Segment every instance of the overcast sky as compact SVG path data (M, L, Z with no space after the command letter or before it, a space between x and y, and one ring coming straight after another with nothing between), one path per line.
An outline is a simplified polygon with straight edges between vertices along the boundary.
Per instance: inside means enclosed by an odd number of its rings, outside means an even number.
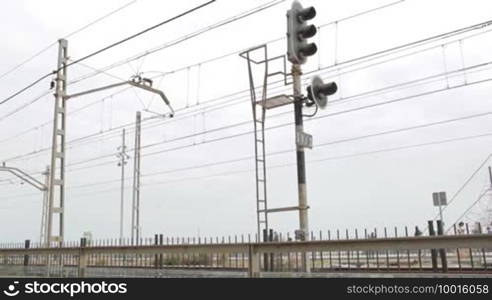
M373 53L489 20L492 3L486 0L324 1L303 1L303 6L314 5L318 13L313 23L321 26L315 40L320 51L304 65L304 87L313 73L337 82L339 90L327 107L305 123L305 130L314 136L314 148L306 152L310 230L381 228L422 226L438 212L432 205L432 191L446 191L449 199L486 158L492 150L491 117L485 114L492 111L490 62L492 58L492 33L485 27L403 50L373 61L342 63ZM274 40L268 47L270 56L284 55L286 25L285 14L291 1L254 0L250 1L218 1L196 12L69 68L69 83L89 75L88 79L68 85L68 94L125 80L138 73L154 78L154 85L165 92L177 111L175 119L148 119L154 115L143 111L142 159L141 225L144 237L159 233L171 236L217 236L256 232L256 210L253 135L249 134L214 142L210 140L252 131L247 65L235 52ZM57 39L68 35L68 55L74 60L204 2L151 0L119 1L30 0L5 2L0 13L3 25L0 29L0 98L4 98L56 67ZM143 91L114 89L68 101L68 142L93 135L82 141L67 144L66 240L78 239L84 231L91 231L94 237L117 238L119 233L119 170L115 154L121 143L121 129L113 129L126 124L128 148L133 148L133 124L136 110L168 113L167 107L155 96ZM0 107L0 160L27 171L42 180L40 172L48 163L51 143L53 100L52 93L35 100L49 90L48 79ZM15 241L39 238L42 195L8 174L0 174L0 241ZM294 152L267 156L269 208L297 205L297 190ZM487 163L444 212L445 222L450 225L474 202L488 184ZM294 127L290 125L267 131L267 153L294 149ZM254 14L173 45L168 44L267 3L280 3ZM270 215L270 227L283 232L293 232L298 226L297 212ZM266 127L293 123L292 106L267 112ZM133 167L133 153L129 150L130 160L126 169L125 234L130 235L131 174ZM327 145L320 144L474 115L464 120ZM94 76L93 72L160 46L164 49ZM480 217L490 201L486 197L464 220L470 222ZM268 91L269 96L291 92L291 86L273 82ZM405 100L344 113L335 113L395 99ZM123 6L121 10L81 31L78 29ZM228 129L176 140L181 137L230 125ZM396 4L345 20L340 19L391 3ZM52 46L14 71L4 74L39 51ZM240 159L245 159L201 168L192 167ZM255 71L255 82L261 82L261 68ZM439 142L418 148L406 146ZM468 137L443 144L439 141ZM274 63L272 71L281 70ZM402 147L394 151L377 151ZM275 76L271 82L283 79Z

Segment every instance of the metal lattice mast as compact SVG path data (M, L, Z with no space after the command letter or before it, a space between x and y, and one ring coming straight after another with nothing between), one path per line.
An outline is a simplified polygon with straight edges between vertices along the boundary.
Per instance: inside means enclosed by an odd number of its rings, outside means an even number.
M67 96L67 74L68 58L67 49L68 41L60 38L59 43L58 62L56 71L55 86L55 101L51 161L48 191L49 191L48 200L48 220L47 225L48 237L50 245L54 242L62 245L64 238L64 214L65 192L65 163L66 153L65 149L66 133L66 100L73 99L85 95L125 85L130 85L159 95L171 111L170 116L174 117L174 112L169 101L166 96L162 91L152 87L152 80L138 76L134 77L130 80L104 86L84 91ZM58 235L53 234L56 225L55 215L58 215ZM134 189L137 199L139 198L139 179L137 184ZM140 130L139 128L138 139L138 144L140 144ZM137 113L137 119L140 120L140 113ZM139 160L138 162L138 175L139 173ZM138 157L140 150L138 148Z
M65 176L65 162L66 112L66 105L67 69L66 67L68 59L67 48L68 42L64 39L59 39L59 45L57 69L55 83L55 101L52 145L50 175L49 177L48 200L48 238L49 242L57 242L61 244L63 242L64 230ZM53 235L54 228L56 221L55 215L58 215L58 235Z
M140 236L140 197L140 158L141 136L141 113L137 111L136 115L135 136L134 159L133 182L132 208L132 223L131 240L138 244Z
M250 57L250 51L253 51L257 49L252 49L246 53L246 57L248 64L248 68L251 100L253 117L255 146L255 167L256 189L257 223L257 229L258 239L261 239L261 234L263 230L268 230L268 212L267 197L266 164L265 141L265 121L266 111L264 103L265 103L267 95L267 82L268 72L267 49L265 45L264 47L265 62L263 84L261 95L261 103L258 103L252 68L252 60Z
M268 232L269 227L268 216L269 213L288 211L296 209L291 207L287 208L273 209L268 209L267 194L267 180L266 157L265 128L266 110L292 103L292 99L284 95L276 96L271 99L267 98L268 78L272 76L282 75L284 78L284 84L287 85L285 56L281 55L269 58L267 45L263 44L240 53L241 57L247 60L248 68L251 102L253 115L254 133L255 156L256 186L257 220L257 230L258 238L261 237L262 232ZM264 78L259 86L255 86L253 70L253 64L258 66L263 65L263 72L258 73ZM270 73L269 63L276 60L280 60L283 64L283 71L279 71ZM254 59L255 53L260 55L261 59ZM259 96L256 89L261 89L261 93Z

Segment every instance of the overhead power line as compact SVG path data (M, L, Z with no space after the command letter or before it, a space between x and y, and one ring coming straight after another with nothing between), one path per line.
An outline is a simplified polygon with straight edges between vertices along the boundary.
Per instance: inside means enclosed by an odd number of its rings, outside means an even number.
M474 202L458 217L455 221L446 231L447 232L449 232L453 226L455 224L460 220L484 197L491 189L490 187L488 188L487 188L482 192L480 194Z
M126 42L137 37L171 22L189 14L207 6L215 2L217 0L211 0L205 3L204 3L186 11L164 21L143 30L139 32L121 40L107 46L103 48L76 60L72 61L71 63L67 64L67 67L81 62L110 49Z
M308 164L316 163L316 164L329 161L333 161L359 157L399 151L437 145L482 138L488 137L492 137L492 132L481 134L457 137L453 138L437 140L424 143L419 143L401 146L383 148L374 150L343 155L330 156L322 158L307 161ZM210 178L217 176L225 176L240 173L253 172L255 169L247 169L249 170L232 171L216 174L172 180L147 184L143 184L141 186L158 185L175 182ZM22 194L2 197L1 199L6 200L38 195L34 193ZM285 163L272 166L268 166L268 169L282 168L296 165L296 163ZM92 186L100 185L102 183L92 183ZM68 191L75 187L67 187ZM97 191L90 192L93 194L99 193ZM119 188L115 188L114 190L119 190ZM119 179L114 182L121 180Z
M492 81L492 77L487 79L481 80L474 82L469 82L465 84L430 91L412 95L375 103L354 108L344 110L319 116L308 119L306 121L316 120L354 112L377 107L390 104L397 103L438 93L467 86L484 83ZM196 146L200 144L206 144L251 134L253 132L249 131L208 140L190 145L180 146L168 149L160 150L142 155L142 157L149 156ZM107 154L69 164L67 166L77 165L113 156L113 154ZM290 123L286 123L265 128L265 130L269 130L293 125ZM142 146L142 149L148 148L160 144L168 143L166 142L168 141L162 142Z
M64 36L65 39L77 34L88 28L105 19L119 12L133 4L137 2L139 0L133 0L131 1L100 17L77 29L74 31Z
M449 78L453 76L457 76L463 73L470 74L474 72L480 72L492 64L492 60L475 65L469 66L465 68L453 70L424 77L373 90L364 92L339 99L331 102L331 105L341 102L346 102L351 99L355 99L364 96L374 96L389 90L404 88L421 84L427 84L433 82L430 80L439 79L441 77ZM96 138L101 135L101 139L104 134L105 139L112 138L108 133L129 126L133 126L133 123L129 123L104 131L102 131L69 141L69 144L78 143L86 140L90 138ZM226 98L226 104L214 109L210 109L211 106L196 112L197 114L207 112L241 103ZM186 117L193 116L193 112L170 120L157 121L152 125L144 127L147 129L169 122L173 122ZM28 156L39 154L50 149L49 147L38 150L6 159L7 160L14 160ZM379 63L379 62L370 65L361 67L343 72L342 74L347 74L361 69L362 68L373 66ZM288 112L280 113L270 117L277 117L290 113ZM107 97L102 98L102 100L107 99L123 91L118 91L118 92ZM454 87L446 87L443 90L452 89L461 87L461 85ZM280 88L281 90L286 88L282 85L274 89ZM97 101L87 105L86 107L91 106L99 101ZM215 99L225 99L226 95ZM430 93L439 92L442 90L430 91ZM244 125L244 122L237 124L237 126ZM321 118L326 117L323 115L314 118ZM372 104L369 106L377 106L380 104ZM85 108L83 107L77 110L77 112ZM421 52L420 51L412 52L412 54ZM152 120L152 118L144 120L145 121ZM424 94L419 94L415 96L426 95ZM473 82L469 82L469 84L476 84ZM1 141L0 142L1 143L11 138ZM40 126L37 126L32 129L36 129ZM333 114L338 114L341 112L336 112ZM402 57L403 56L399 56L394 59ZM238 94L237 92L230 95ZM23 133L30 132L28 131L24 131ZM355 108L355 110L359 110L359 108ZM130 127L129 132L132 130ZM203 132L204 134L208 132ZM187 108L182 109L186 110Z
M5 103L9 101L22 93L36 85L40 82L49 77L57 73L54 71L42 76L30 84L23 88L19 90L13 94L6 98L1 101L0 100L0 105Z
M318 67L317 71L337 68L336 71L345 64L350 64L347 66L353 66L367 59L371 60L377 58L390 54L395 51L400 51L423 45L432 42L436 39L441 39L448 38L455 35L461 34L489 26L491 21L465 27L441 34L398 46L362 56L328 66L324 67ZM186 66L165 72L160 72L162 76L188 69L191 67L208 63L231 56L244 51L246 49L241 49L236 51L235 51L205 60ZM402 2L405 0L401 0L367 10L320 25L320 28L334 24L380 10ZM231 19L236 20L240 19L241 15L248 16L279 3L274 1L261 6L260 6L231 18ZM82 78L76 79L68 84L73 84L100 73L108 74L110 76L115 76L100 69L96 69L96 72L88 76L84 75ZM269 44L286 38L283 37L265 42ZM489 31L485 31L462 39L465 39L488 32ZM12 115L10 113L1 118L0 121ZM415 52L416 54L422 51L433 49L433 47ZM313 70L305 74L311 74L317 70ZM26 106L13 112L16 113ZM397 58L392 58L386 61L387 62ZM272 84L275 84L282 81L272 82ZM161 77L159 75L153 78ZM121 91L129 89L130 88L126 88ZM243 92L247 92L250 90L245 90ZM38 127L37 125L34 129Z
M92 57L110 49L128 41L139 36L157 28L178 19L191 13L195 11L211 4L217 0L211 0L205 3L204 3L186 11L157 24L121 40L107 46L103 48L93 52L79 59L72 61L63 67L68 67L81 62ZM42 76L30 84L23 88L6 98L0 101L0 105L5 103L9 101L27 90L31 88L43 80L47 78L56 74L60 70L55 70L51 72Z
M324 147L332 145L355 141L370 138L409 131L426 128L452 123L465 120L488 116L492 115L492 112L485 112L476 114L427 123L384 131L358 136L340 139L317 144L316 148ZM247 156L233 159L193 166L186 167L175 169L143 174L142 177L159 175L176 172L196 169L227 164L249 160L254 158L254 156ZM287 149L269 153L266 156L271 156L290 153L294 151L294 149ZM100 182L99 184L109 183L119 181L119 179L115 180ZM105 165L113 162L98 164L98 166ZM90 186L92 184L86 184L81 187ZM451 199L450 203L455 199L456 195ZM189 147L189 145L185 145L184 147ZM177 147L178 149L182 149L182 147ZM169 151L171 149L165 149ZM68 171L74 171L74 169Z
M361 63L369 62L374 59L381 58L392 53L392 51L399 51L411 49L413 47L421 46L433 41L433 37L427 38L417 41L367 55L362 56L358 58L339 63L336 69L334 69L335 65L323 67L310 71L304 74L313 74L322 70L328 70L326 73L336 70L339 72L340 68L351 67ZM359 70L409 56L421 53L425 51L431 50L441 46L455 42L455 40L453 40L440 45L434 46L424 49L419 50L414 52L391 58L344 72L333 75L336 76L347 74ZM452 31L452 34L438 35L434 37L441 39L444 38L448 38L452 36L485 27L490 26L484 23L483 27L475 26L471 26ZM223 56L222 56L184 67L179 68L168 72L163 73L163 75L174 73L180 70L184 70L192 66L223 58L232 54L228 54ZM486 30L460 39L458 40L463 40L490 32L490 30ZM224 99L225 95L220 97L203 102L202 104L206 104L218 100ZM470 68L463 68L465 69L452 71L452 73L461 72L468 71ZM269 86L283 82L283 79L275 82L269 83ZM239 92L234 93L234 95L249 92L249 90L244 90ZM430 79L438 75L434 75L426 79ZM402 83L397 85L398 87L407 83ZM474 66L472 68L481 67L480 65ZM350 62L347 66L343 66L344 64ZM243 49L233 53L244 51ZM371 91L363 95L374 92ZM450 73L443 74L448 76Z
M492 157L492 153L491 153L487 155L487 156L480 164L465 181L460 187L453 195L449 201L447 206L443 207L443 211L451 204L455 201L460 194L468 185L478 173L485 165L490 159ZM440 216L435 216L434 220L435 219L436 219Z
M372 57L372 56L383 55L387 52L391 52L407 48L422 45L437 40L444 39L451 36L461 34L469 31L478 30L488 26L492 25L492 20L461 28L440 34L425 38L421 40L397 46L392 48L379 51L366 55L366 57ZM173 41L151 49L149 49L133 56L119 61L102 68L100 68L101 72L110 70L148 55L175 45L188 39L184 36ZM320 25L320 28L351 19L351 18L388 7L388 4L378 9L372 9L347 17ZM357 60L363 59L364 57L359 57L335 63L332 67L349 64ZM92 74L84 75L70 83L73 83L79 82L98 74L96 73L90 73ZM285 35L267 42L268 43L279 41L285 39ZM208 31L206 27L196 32L201 32L200 34ZM392 4L400 3L399 1ZM220 22L216 24L222 23Z
M450 123L491 115L492 111L487 113L471 115L456 118L433 122L412 126L390 130L378 132L370 134L335 140L322 143L315 145L316 149L328 146L365 139L377 137L392 134L411 131L419 129L427 128ZM198 165L168 170L154 172L140 175L143 177L153 176L171 173L203 168L239 162L254 159L254 156L243 157ZM286 149L265 154L268 157L295 152L295 149ZM114 181L106 181L101 183L101 184L113 182Z
M63 37L65 39L79 33L88 28L105 19L109 17L129 6L137 2L137 0L133 0L104 15L85 25L68 34ZM42 54L58 43L55 41L44 48L38 51L34 54L20 63L11 68L0 75L0 79L10 74Z
M261 11L279 4L287 0L277 0L275 1L269 2L260 6L247 11L211 26L207 27L203 33L210 30L221 27L225 25L252 15ZM0 104L2 104L8 101L27 90L39 82L48 77L54 75L58 71L54 71L49 74L47 74L32 84L21 90L15 93L9 97L3 100ZM69 86L78 82L102 73L107 74L105 70L97 69L94 73L93 73L80 79L76 79L68 83ZM76 63L80 63L85 57L73 61L66 66L72 65ZM192 37L200 35L201 33L193 36L189 35L182 37L182 38L187 40L192 38ZM14 114L9 114L2 118L2 120L10 116ZM95 55L94 53L86 56L86 58ZM175 43L166 47L169 47L175 45L179 43ZM100 52L108 49L101 49ZM21 110L15 110L14 113L15 113ZM115 76L111 74L108 74L110 76ZM105 47L107 48L111 46Z
M307 121L322 119L338 115L366 109L388 104L409 100L449 90L482 83L489 82L492 78L485 79L475 82L468 82L465 84L435 90L388 100L354 108L331 113L311 118L306 120ZM145 156L150 156L163 153L197 146L198 145L211 143L244 136L253 133L250 131L212 139L190 145L179 146L162 150L159 150L142 155ZM159 145L195 137L199 135L210 133L248 124L248 121L238 123L199 132L169 140L146 145L141 148L143 149L153 147ZM103 155L75 162L67 165L68 166L72 166L81 164L114 156L112 152L111 154ZM266 128L266 130L270 130L283 127L290 126L290 123L285 123ZM25 154L7 159L8 161L27 156ZM473 117L477 117L486 115L489 113L482 113L475 116L469 116L464 118ZM96 164L95 166L99 166L111 163L111 162ZM73 169L76 170L88 168L92 166ZM274 116L279 116L290 112L285 112ZM471 66L468 68L472 68L475 66Z
M131 57L124 59L105 67L99 69L99 71L83 76L70 82L70 84L76 83L96 75L103 72L113 69L117 67L131 62L152 54L157 52L179 44L186 41L199 36L208 32L222 27L229 24L240 20L267 9L275 6L286 1L287 0L275 0L246 11L232 17L225 19L206 27L204 27L192 33L179 37L172 41L166 43L154 48L146 50Z
M367 56L366 55L366 57L367 57Z
M480 164L464 182L452 196L449 201L447 205L442 208L442 211L446 210L448 207L458 199L458 197L469 184L478 173L486 164L490 159L492 157L492 153L489 153L486 157ZM439 219L440 215L439 213L434 216L433 220ZM429 227L425 225L426 230L424 231L428 231ZM448 228L446 232L448 232L451 228L452 227Z

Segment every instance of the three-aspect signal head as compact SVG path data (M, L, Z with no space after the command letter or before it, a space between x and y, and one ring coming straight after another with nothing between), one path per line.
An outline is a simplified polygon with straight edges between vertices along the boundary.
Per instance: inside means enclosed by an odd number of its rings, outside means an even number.
M326 107L327 103L327 97L337 92L337 86L335 82L331 82L324 84L322 79L318 76L314 76L311 80L311 85L307 87L307 98L310 100L315 102L318 106L318 107L322 109Z
M314 55L317 51L317 47L315 43L308 43L306 39L313 37L317 32L315 25L307 25L306 21L313 19L316 15L316 11L314 7L303 8L301 4L297 1L293 1L291 9L287 13L287 28L288 26L287 35L287 55L290 62L294 64L304 64L308 56Z

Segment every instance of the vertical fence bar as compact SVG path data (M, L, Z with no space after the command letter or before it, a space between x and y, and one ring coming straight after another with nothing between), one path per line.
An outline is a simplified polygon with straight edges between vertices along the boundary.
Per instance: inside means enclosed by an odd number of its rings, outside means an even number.
M359 250L357 250L356 255L356 265L357 263L356 269L360 269L360 255ZM355 239L359 239L358 230L356 227L355 232Z
M277 263L278 265L277 269L281 271L284 271L284 253L279 253L278 256L278 261ZM286 241L285 238L281 232L279 232L278 237L280 242L284 242Z
M321 269L324 269L324 256L323 258L324 254L322 250L319 252L321 264ZM322 231L321 229L319 232L319 240L321 241L323 240Z
M287 252L287 255L288 271L291 271L292 269L291 252ZM287 232L287 241L291 242L293 240L291 240L289 232Z
M456 251L457 257L458 267L460 271L462 270L461 257L459 248L457 248ZM453 227L454 235L457 235L457 231L456 224L453 224Z
M379 272L380 267L379 262L379 250L377 250L376 253L376 267ZM377 238L377 228L374 228L374 238Z
M341 269L342 267L341 251L339 249L338 251L338 269ZM340 238L339 228L338 230L337 228L337 240L341 239Z
M159 268L158 254L156 254L158 253L154 254L154 268L157 269ZM154 245L158 245L159 243L157 242L159 242L158 238L158 234L155 234L154 237Z
M268 255L269 254L265 253L263 255L263 263L264 271L268 271ZM263 242L267 242L268 240L268 233L267 229L263 229Z
M224 253L222 253L222 262L221 267L224 268L226 267L226 254ZM225 244L225 237L222 237L222 241L221 239L222 244ZM261 261L260 264L261 266Z
M269 269L270 271L274 271L274 253L270 253L269 258ZM274 240L274 233L273 229L269 229L269 242L273 242Z
M314 269L316 268L316 252L314 251L312 251L311 254L312 265L311 268ZM312 230L310 233L310 240L315 240L315 238Z
M407 252L407 258L408 270L411 270L411 263L410 254L410 250L405 251ZM410 236L408 234L408 228L409 227L405 226L405 237L406 237Z
M366 268L368 269L370 268L369 255L370 251L366 250L365 252L366 260ZM368 239L369 238L367 230L367 228L364 228L364 233L365 239Z
M475 269L474 264L473 252L471 248L469 248L470 263L471 265L472 270L474 270ZM469 225L470 224L466 223L466 234L468 235L470 234L469 229Z
M229 253L227 254L228 258L227 260L228 264L228 268L231 268L232 267L232 263L231 259L232 259L231 253ZM231 244L231 236L228 236L228 244ZM268 268L266 265L265 268Z
M245 268L245 253L241 253L241 268ZM241 244L244 244L245 242L244 234L241 234Z
M164 258L162 251L160 254L159 252L159 269L162 269L163 268ZM159 234L159 245L163 246L164 240L163 234Z
M238 253L236 253L238 252L234 253L235 261L235 268L237 269L239 267L238 264L239 259L238 258ZM238 242L237 235L234 235L234 243L237 244Z
M487 265L486 254L485 249L483 248L481 249L483 262L484 268L486 270L488 269ZM484 233L482 231L482 227L481 223L478 223L478 229L480 234Z
M351 267L351 263L350 259L351 253L349 249L346 253L347 255L347 268L349 271ZM349 234L348 229L347 228L345 233L346 233L345 237L346 235L346 240L350 239L349 238Z
M386 257L386 268L388 271L390 267L389 256L389 250L387 250L385 251ZM388 238L387 232L387 228L385 226L384 229L384 237L387 238Z
M334 269L333 268L332 259L332 252L330 249L329 254L329 260L330 270ZM331 240L331 232L332 231L328 230L328 240Z
M399 272L401 270L400 265L400 261L399 250L396 250L397 260L397 268ZM394 233L396 239L398 236L398 230L396 226L394 228Z

